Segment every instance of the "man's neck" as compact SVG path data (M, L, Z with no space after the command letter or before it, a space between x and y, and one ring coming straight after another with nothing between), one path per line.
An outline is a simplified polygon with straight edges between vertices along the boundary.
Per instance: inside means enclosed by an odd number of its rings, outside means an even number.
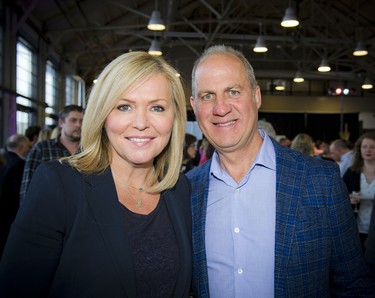
M252 144L243 149L232 152L224 152L218 153L220 158L220 165L238 184L246 174L254 162L259 151L262 145L263 140L260 136L255 137Z
M60 136L60 141L66 148L70 153L72 155L77 152L79 146L79 142L73 142L67 138L63 137L63 135Z

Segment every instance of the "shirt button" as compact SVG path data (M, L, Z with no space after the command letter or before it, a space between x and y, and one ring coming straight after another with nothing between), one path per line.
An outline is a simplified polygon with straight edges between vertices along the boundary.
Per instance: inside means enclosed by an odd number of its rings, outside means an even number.
M243 269L242 268L238 268L237 270L238 274L242 274L243 273Z
M235 233L239 233L240 231L241 230L237 227L233 229L235 230L234 231Z
M235 193L239 194L237 193L240 193L240 189L237 189L236 188Z

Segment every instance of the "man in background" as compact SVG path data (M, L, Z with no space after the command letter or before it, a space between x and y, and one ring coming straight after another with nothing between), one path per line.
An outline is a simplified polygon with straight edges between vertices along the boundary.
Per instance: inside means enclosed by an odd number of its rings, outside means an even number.
M31 147L35 145L35 144L38 140L39 134L42 128L40 126L36 125L31 125L33 126L29 126L25 131L25 136L29 139L30 145Z
M5 161L5 165L1 166L0 189L0 260L1 258L2 252L7 239L10 227L17 213L19 207L20 193L20 189L23 172L24 171L25 159L30 148L30 144L29 139L25 136L20 134L16 134L9 137L6 142L5 147L6 149L3 155Z
M22 204L32 177L36 169L41 162L57 159L71 155L77 152L79 148L81 135L81 129L83 117L83 108L77 105L67 105L63 109L59 114L59 125L61 128L61 132L60 136L54 139L47 140L36 143L30 151L27 157L23 175L20 193L20 203Z
M340 139L336 139L331 143L329 147L330 157L339 164L340 172L341 177L343 177L348 168L352 165L353 157L353 151L350 149L347 141Z

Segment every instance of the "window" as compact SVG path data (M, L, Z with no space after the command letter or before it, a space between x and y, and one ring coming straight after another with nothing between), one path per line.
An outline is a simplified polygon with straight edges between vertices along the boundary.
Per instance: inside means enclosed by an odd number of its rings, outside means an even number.
M45 109L45 125L50 126L56 126L57 120L56 122L58 110L57 112L58 106L58 73L56 69L51 61L47 61L46 65L45 86L45 101L48 106Z
M75 83L76 87L75 86L76 94L75 96L77 101L76 102L77 104L83 107L85 107L85 84L84 80L80 77L78 76L74 76Z
M72 104L76 104L81 106L84 107L85 103L85 85L84 81L81 77L77 76L72 76L68 75L66 79L66 87L65 91L66 97L66 105Z
M32 123L32 113L34 109L32 99L36 97L36 86L37 78L36 57L27 42L21 38L17 42L16 75L16 91L18 94L16 100L19 107L17 113L17 133L24 133L25 129Z
M68 75L66 78L65 87L65 94L66 96L65 101L66 105L74 104L74 81L72 77L73 76Z

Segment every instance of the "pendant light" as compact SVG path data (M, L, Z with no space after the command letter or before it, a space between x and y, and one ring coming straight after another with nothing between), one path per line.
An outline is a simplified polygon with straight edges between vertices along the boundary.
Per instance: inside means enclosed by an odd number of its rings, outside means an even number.
M323 58L321 62L319 68L318 66L318 71L321 72L328 72L332 69L331 68L328 63L326 58Z
M159 43L157 39L153 39L155 40L152 40L151 45L148 51L149 54L155 56L161 56L162 54L162 53Z
M295 76L293 80L295 83L300 83L304 82L304 79L302 75L301 71L297 71Z
M299 25L299 21L298 21L293 8L292 7L288 7L285 12L284 16L281 22L281 26L284 27L288 28L295 27Z
M156 31L162 31L166 29L166 27L163 20L162 20L160 12L157 9L157 1L155 1L155 9L152 13L147 27L149 30Z
M361 40L359 41L358 41L357 45L354 51L353 50L353 55L356 56L365 56L369 53L368 52L362 40Z
M266 44L262 35L262 24L259 24L259 28L260 34L258 38L254 48L253 49L254 52L259 53L263 53L268 51Z
M373 81L368 77L367 76L364 82L361 87L361 88L366 90L374 88L373 87Z

